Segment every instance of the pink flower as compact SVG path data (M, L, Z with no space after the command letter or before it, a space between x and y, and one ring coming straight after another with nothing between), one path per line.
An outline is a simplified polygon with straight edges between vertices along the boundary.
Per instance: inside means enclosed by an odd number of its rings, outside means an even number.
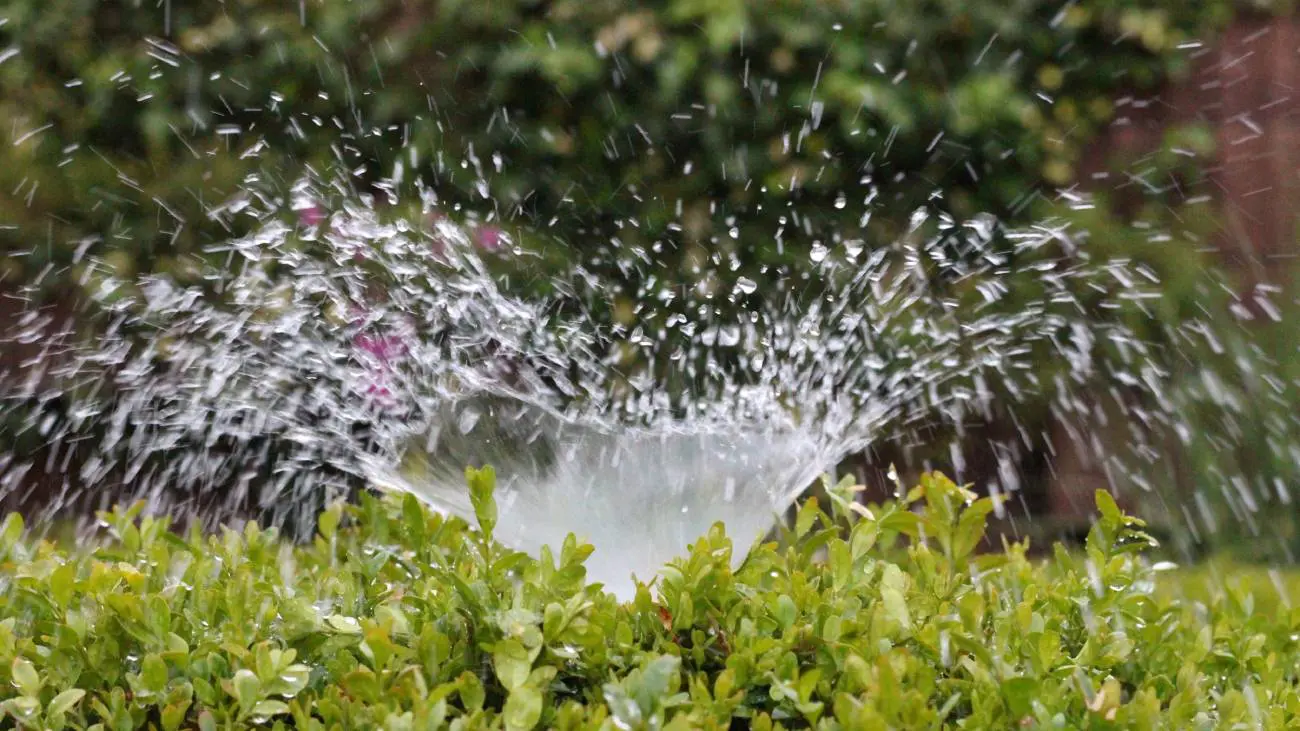
M354 346L378 360L380 364L387 366L395 359L407 353L406 343L399 337L388 335L373 335L361 333L356 336L353 341Z
M360 356L373 358L363 379L364 388L363 393L369 403L381 411L390 411L398 406L398 399L393 389L389 387L393 362L408 352L407 344L402 338L392 335L359 333L353 339L353 345Z
M317 204L313 204L308 207L298 210L300 224L307 227L313 227L318 225L325 220L326 216L324 209Z
M476 242L479 248L486 251L495 251L501 248L503 245L504 234L502 230L493 226L480 226L476 232Z
M375 410L375 413L382 414L386 413L391 414L400 407L400 402L394 391L385 384L386 379L381 378L376 381L369 383L364 390L363 396L368 407Z
M350 317L349 324L354 327L361 326L364 322L369 310L362 306L353 303L349 307L348 313Z

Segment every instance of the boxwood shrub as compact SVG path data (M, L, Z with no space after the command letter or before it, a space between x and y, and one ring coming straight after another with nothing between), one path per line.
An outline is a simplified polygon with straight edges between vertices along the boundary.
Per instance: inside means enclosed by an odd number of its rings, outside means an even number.
M932 473L885 505L862 505L849 482L826 486L824 506L809 500L776 540L755 545L742 560L720 524L624 602L585 581L583 562L593 549L573 538L535 558L494 543L493 474L486 470L468 473L478 525L430 513L412 498L370 497L323 512L313 542L294 545L253 524L214 535L180 535L136 506L102 515L106 538L89 547L69 548L25 534L22 519L11 514L0 532L0 684L5 690L0 728L99 729L360 728L844 728L851 729L1004 728L1293 728L1300 720L1300 696L1296 689L1300 613L1281 609L1269 617L1255 611L1251 597L1230 587L1208 603L1156 591L1160 566L1144 556L1153 541L1105 492L1097 495L1098 516L1083 554L1031 560L1023 543L983 551L986 518L999 507Z

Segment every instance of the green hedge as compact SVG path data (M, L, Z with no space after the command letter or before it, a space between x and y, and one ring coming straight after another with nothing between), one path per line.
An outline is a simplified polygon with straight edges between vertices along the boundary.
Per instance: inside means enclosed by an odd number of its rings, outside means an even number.
M1152 542L1103 492L1085 556L1029 561L1022 544L977 554L993 505L932 474L898 501L869 507L856 502L851 483L827 486L829 512L807 504L779 543L760 544L734 569L734 549L719 525L625 604L584 583L583 561L592 549L571 539L557 552L531 558L493 543L492 472L469 472L479 529L426 513L414 500L375 499L325 512L313 544L291 546L253 525L216 536L179 537L135 508L103 516L110 538L91 549L71 550L22 538L22 521L11 515L0 530L0 681L15 692L1 704L0 728L391 728L622 729L685 728L1068 728L1083 729L1292 728L1300 719L1298 611L1261 615L1248 595L1231 589L1210 604L1161 597L1144 551Z

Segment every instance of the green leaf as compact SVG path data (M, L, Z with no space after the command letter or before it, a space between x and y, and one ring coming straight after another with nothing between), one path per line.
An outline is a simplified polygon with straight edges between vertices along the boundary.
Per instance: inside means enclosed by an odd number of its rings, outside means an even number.
M187 700L183 700L169 704L162 708L160 718L163 731L176 731L180 729L186 718L188 710L191 705L191 701Z
M420 545L424 543L426 534L426 515L423 507L413 493L406 493L402 500L402 506L403 522L413 545Z
M11 674L14 684L22 695L30 697L35 697L39 696L43 683L34 665L23 657L15 657L11 665Z
M319 534L327 540L333 539L337 534L337 530L341 522L343 509L341 504L336 504L329 507L328 509L321 513L317 521Z
M1104 522L1113 529L1121 525L1123 516L1122 512L1111 494L1106 489L1098 489L1095 496L1096 504Z
M303 664L294 664L282 670L269 686L268 691L274 694L291 698L301 692L308 684L310 677L310 668Z
M1017 719L1030 715L1032 711L1032 701L1039 696L1039 680L1027 677L1013 677L1002 682L1002 692L1012 716Z
M875 519L865 519L858 522L854 527L851 534L850 543L852 557L855 562L870 552L874 546L879 536L879 527Z
M255 717L269 718L278 715L289 713L290 709L288 705L282 701L272 700L264 700L257 703L253 708L251 714Z
M526 648L519 641L509 639L497 643L493 656L494 667L498 678L507 691L512 691L521 686L527 681L532 665L532 658Z
M881 598L887 616L894 620L905 629L911 629L911 619L904 592L905 586L905 577L897 565L889 564L885 567L881 582Z
M633 695L645 716L651 715L657 702L663 699L676 688L671 686L681 663L679 658L668 655L659 655L644 666L631 689Z
M77 566L74 562L66 562L53 571L48 580L48 586L51 596L57 604L66 606L71 603L76 584Z
M345 689L352 695L363 701L370 703L378 702L382 695L382 690L379 677L368 667L362 666L343 676L341 682Z
M985 497L976 501L962 511L955 534L953 550L954 558L963 559L970 555L978 546L983 539L986 531L988 515L993 512L995 505L992 497Z
M808 533L819 514L817 499L814 495L806 500L799 510L796 519L796 537L802 538Z
M4 557L12 546L16 545L23 535L24 529L24 520L17 512L8 514L0 525L0 558Z
M0 711L12 716L21 724L25 726L35 723L38 719L41 708L40 700L33 696L18 697L0 703ZM0 714L0 721L5 717Z
M906 601L902 593L890 588L882 588L881 598L887 615L905 629L911 629L910 615Z
M822 633L823 640L828 643L835 643L840 639L842 632L843 620L837 616L832 616L827 618L823 626Z
M459 693L462 703L466 709L472 713L481 709L485 700L485 690L482 683L477 676L467 670L458 678Z
M494 496L495 484L495 471L490 465L481 469L467 468L466 477L469 488L471 501L476 519L481 529L486 536L491 536L497 520L497 507Z
M893 590L903 594L907 587L907 581L906 576L898 565L893 563L885 563L883 571L881 575L881 587Z
M361 625L356 618L342 615L331 615L326 618L327 624L339 633L351 635L360 635L362 631Z
M917 514L907 510L896 510L881 518L878 523L881 530L895 532L914 538L918 536L920 519Z
M555 602L546 605L544 610L543 629L543 633L544 637L550 640L555 640L563 628L565 619L565 614L563 606Z
M782 594L777 599L774 614L783 632L787 631L793 626L798 614L798 609L793 599L789 595Z
M640 706L626 692L622 687L614 683L606 683L602 690L604 700L617 727L623 729L633 729L640 728L642 724L642 714Z
M179 660L183 661L187 658L189 651L188 643L178 635L174 633L168 633L167 638L168 654L172 655L174 660Z
M161 657L155 654L151 654L146 656L142 663L141 670L141 680L145 689L153 693L161 693L167 686L169 675L166 664Z
M73 688L64 691L55 696L50 702L47 708L47 713L54 713L65 714L75 706L86 694L85 690Z
M248 713L260 699L261 691L260 681L254 672L248 669L240 669L235 674L232 680L234 695L240 708Z
M543 707L543 700L542 693L537 689L529 685L523 685L512 690L508 697L503 710L505 726L508 731L529 731L535 727L541 718Z
M835 587L846 586L852 579L853 558L848 544L842 540L833 540L828 545L827 550L828 562Z

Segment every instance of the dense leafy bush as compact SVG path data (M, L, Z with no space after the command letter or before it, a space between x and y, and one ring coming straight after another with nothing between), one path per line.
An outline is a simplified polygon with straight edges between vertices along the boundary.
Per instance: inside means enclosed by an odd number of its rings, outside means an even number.
M103 517L112 538L93 550L72 552L22 538L22 521L11 515L0 532L0 680L15 691L2 705L0 727L216 729L263 725L284 728L799 728L1291 728L1300 716L1297 670L1299 612L1263 617L1246 594L1230 590L1211 604L1161 598L1142 552L1152 541L1103 493L1085 555L1035 564L1019 544L980 554L986 517L997 507L932 474L896 502L867 506L855 502L851 484L827 485L829 512L808 503L781 542L759 545L734 569L734 549L719 525L625 604L583 582L587 547L574 540L535 559L493 543L492 472L468 474L480 529L427 513L414 500L372 499L324 513L314 544L295 547L252 525L219 536L179 538L162 522L126 509Z

